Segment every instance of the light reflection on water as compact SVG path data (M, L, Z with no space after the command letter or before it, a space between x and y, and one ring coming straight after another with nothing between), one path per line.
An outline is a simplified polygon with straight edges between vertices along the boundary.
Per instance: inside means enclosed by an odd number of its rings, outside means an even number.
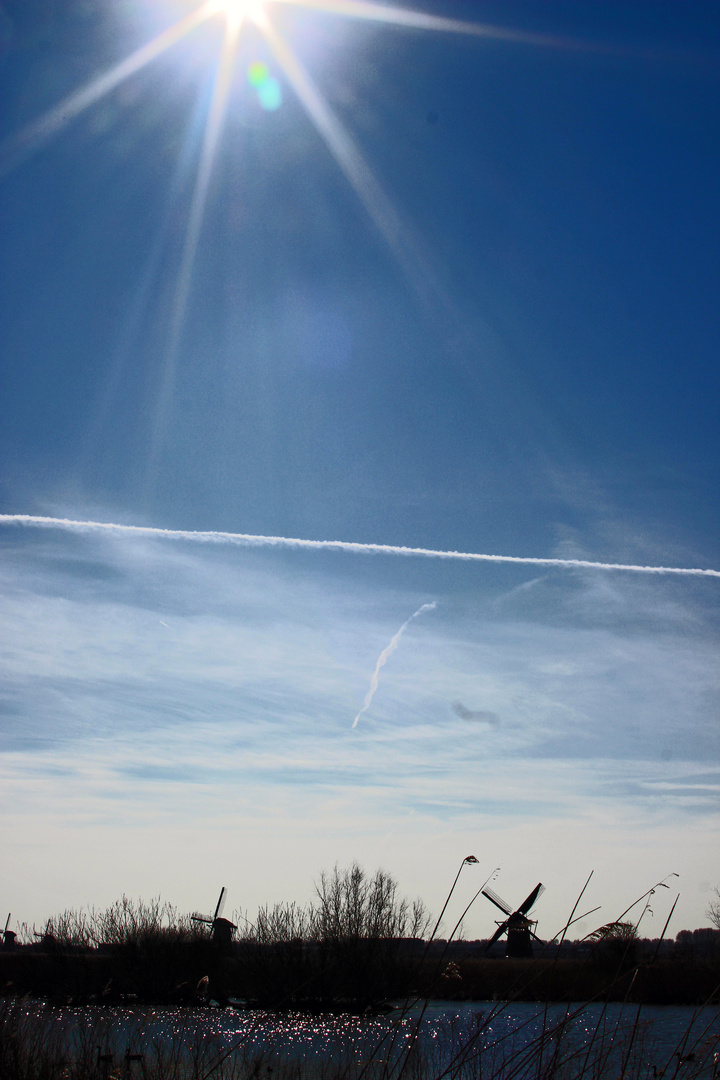
M121 1058L127 1051L155 1059L203 1054L205 1073L230 1053L241 1061L243 1075L267 1076L284 1065L311 1076L327 1075L329 1066L355 1072L371 1061L373 1077L385 1072L412 1047L423 1076L438 1077L446 1070L462 1078L539 1076L540 1048L549 1061L558 1051L557 1025L568 1020L559 1057L567 1075L648 1078L655 1076L682 1080L719 1077L717 1053L720 1048L720 1017L717 1009L694 1010L688 1007L608 1005L562 1005L436 1002L381 1018L210 1009L56 1008L25 1001L21 1007L24 1023L53 1029L70 1050L106 1050ZM580 1066L591 1057L594 1064L589 1070Z

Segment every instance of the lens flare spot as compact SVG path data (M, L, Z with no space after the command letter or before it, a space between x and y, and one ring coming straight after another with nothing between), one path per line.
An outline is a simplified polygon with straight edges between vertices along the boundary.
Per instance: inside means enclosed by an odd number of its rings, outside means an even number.
M259 89L269 79L269 72L266 64L259 62L255 62L249 65L248 74L248 81L254 88Z
M262 107L266 110L273 111L279 108L282 103L282 94L279 82L275 78L269 77L258 90L258 99Z
M247 77L250 84L256 91L260 105L267 111L273 111L279 108L282 103L282 91L278 80L271 76L267 65L262 62L254 62L249 65Z

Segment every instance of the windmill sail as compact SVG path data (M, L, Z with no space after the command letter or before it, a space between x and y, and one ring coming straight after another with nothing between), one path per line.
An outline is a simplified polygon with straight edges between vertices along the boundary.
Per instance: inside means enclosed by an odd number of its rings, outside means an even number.
M212 925L214 920L212 916L206 915L199 912L194 912L191 916L191 921L206 923Z
M521 906L517 909L517 913L524 915L528 913L539 897L545 890L545 888L541 883L539 883L528 896Z
M226 887L222 886L221 891L215 911L213 921L221 917L224 909L226 898Z
M196 912L191 915L191 921L204 923L214 928L221 919L225 904L227 893L226 887L222 886L214 914L211 916Z
M483 895L508 916L512 914L512 909L491 887L485 887L482 891Z
M505 922L498 924L498 927L486 946L486 951L503 935L508 928L508 921L506 920Z

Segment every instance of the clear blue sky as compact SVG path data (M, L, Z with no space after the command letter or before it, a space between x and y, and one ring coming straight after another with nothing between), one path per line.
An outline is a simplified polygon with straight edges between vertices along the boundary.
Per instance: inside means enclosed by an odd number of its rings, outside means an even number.
M720 290L720 9L710 2L433 2L388 6L389 21L348 17L337 4L259 3L210 16L199 1L4 0L0 7L0 177L2 329L0 512L151 526L670 567L720 568L718 533ZM702 925L711 887L719 885L718 579L318 551L209 545L131 534L26 529L6 523L0 531L3 594L2 833L5 908L32 920L68 906L159 893L186 909L208 906L223 883L237 908L308 896L319 870L354 859L395 872L404 891L439 909L460 860L472 850L511 902L543 879L540 935L554 932L591 869L603 922L670 871L680 872L677 929ZM353 729L381 652L414 611L435 602L409 624L380 673L376 695ZM116 66L161 35L167 47L131 72ZM477 908L465 932L491 933L493 912Z

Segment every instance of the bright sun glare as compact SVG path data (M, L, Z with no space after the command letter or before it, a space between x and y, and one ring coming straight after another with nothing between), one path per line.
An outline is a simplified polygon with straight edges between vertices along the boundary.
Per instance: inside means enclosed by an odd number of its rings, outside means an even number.
M84 84L0 145L0 176L12 169L27 155L213 16L223 16L225 25L212 94L198 156L196 174L176 284L158 415L163 414L172 395L176 358L214 160L232 89L238 42L245 23L254 23L264 38L270 55L266 63L254 58L246 74L258 103L267 113L277 112L283 101L282 79L293 91L396 259L422 294L441 295L432 268L422 256L408 228L339 117L335 115L292 48L274 26L264 0L197 0L197 7L109 69ZM556 44L554 39L534 33L490 27L368 0L274 0L279 3L353 18L429 31L498 38L540 45ZM158 433L164 425L158 420Z
M229 24L236 26L240 25L244 18L250 18L256 20L262 16L264 7L264 0L217 0L216 9L219 12L224 13Z

